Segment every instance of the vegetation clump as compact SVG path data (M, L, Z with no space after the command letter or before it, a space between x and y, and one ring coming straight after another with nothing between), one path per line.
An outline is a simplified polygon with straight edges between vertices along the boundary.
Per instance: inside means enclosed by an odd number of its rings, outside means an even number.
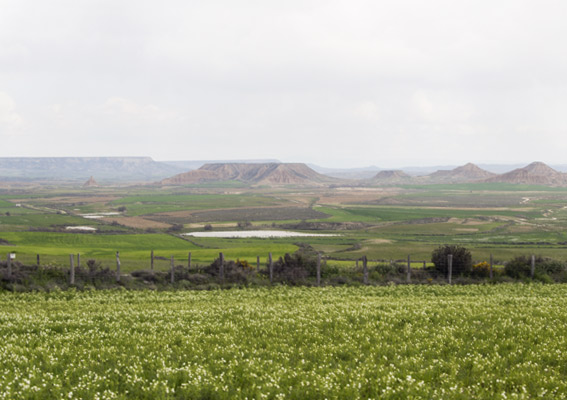
M516 279L522 279L531 277L532 262L532 258L528 256L523 255L512 258L513 259L506 263L504 270L506 275ZM534 258L535 265L534 266L534 277L539 277L557 275L561 274L567 271L567 266L563 262L539 256Z
M273 270L275 279L282 282L288 282L292 284L299 284L306 281L309 276L314 276L316 272L316 261L310 257L300 253L295 253L293 254L284 254L286 255L273 263Z
M448 256L452 254L452 274L469 274L472 270L472 256L470 251L465 247L457 245L443 245L445 246L440 246L432 252L431 262L433 263L436 271L443 274L447 274L449 269L448 260Z
M2 317L0 349L3 371L0 375L0 392L3 398L43 399L54 398L217 399L249 398L338 399L494 399L563 398L567 392L565 338L567 285L515 285L430 286L346 287L315 289L304 287L275 287L270 290L260 289L161 292L117 290L86 292L76 290L27 293L0 293L0 313Z
M485 278L490 276L490 265L487 261L482 261L472 266L472 276L477 277L481 277Z

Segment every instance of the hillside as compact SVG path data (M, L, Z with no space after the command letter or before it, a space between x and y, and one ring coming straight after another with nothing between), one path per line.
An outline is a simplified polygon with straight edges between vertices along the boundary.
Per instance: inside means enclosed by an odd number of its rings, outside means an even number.
M88 181L86 181L83 185L83 187L98 187L98 184L94 178L94 177L91 176Z
M411 176L400 170L385 170L377 173L371 180L371 182L378 183L399 183L408 181L412 179Z
M466 165L450 170L439 170L427 176L429 180L436 183L459 183L479 181L494 177L496 174L487 171L472 163L467 163Z
M534 162L525 167L515 169L507 173L501 174L485 180L485 182L493 182L519 184L548 185L559 186L563 186L567 185L567 174L559 172L541 162Z
M168 179L164 179L161 183L165 185L180 185L219 181L238 181L255 185L322 185L334 182L333 178L317 173L306 165L301 163L258 163L254 164L244 163L214 163L207 164L196 170L191 171L176 175Z

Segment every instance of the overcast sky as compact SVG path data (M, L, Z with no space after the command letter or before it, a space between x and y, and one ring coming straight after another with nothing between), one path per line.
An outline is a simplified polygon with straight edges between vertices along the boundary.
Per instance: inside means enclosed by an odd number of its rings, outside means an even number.
M475 163L519 163L537 160L552 164L567 163L567 0L385 0L285 0L166 0L162 1L128 0L0 0L0 156L150 156L157 160L226 159L269 158L292 162L309 162L329 167L433 165Z

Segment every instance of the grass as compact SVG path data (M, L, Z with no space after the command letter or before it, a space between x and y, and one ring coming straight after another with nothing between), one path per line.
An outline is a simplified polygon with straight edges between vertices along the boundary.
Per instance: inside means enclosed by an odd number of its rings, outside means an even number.
M563 187L556 187L537 185L511 184L509 183L464 183L462 184L435 184L413 185L399 185L399 187L407 189L418 189L426 191L432 191L436 192L441 191L469 191L514 192L554 192L567 193L567 188Z
M537 187L491 185L441 185L413 186L391 191L386 199L382 193L364 198L367 204L357 204L362 200L354 195L334 204L321 204L319 199L335 199L328 195L329 189L263 189L237 188L241 193L222 194L235 188L184 188L167 189L145 188L100 188L93 192L69 188L52 188L26 193L3 194L0 198L0 208L10 212L10 216L0 214L0 238L17 245L18 257L33 259L38 252L44 259L54 263L68 263L68 254L81 252L86 257L97 257L112 265L115 252L120 250L126 269L135 269L137 264L145 265L152 247L164 257L183 260L191 250L195 261L209 263L223 250L229 258L244 258L250 261L271 251L276 257L295 250L298 239L226 240L195 240L198 246L167 234L165 229L144 230L111 225L73 215L57 215L52 210L61 209L72 213L116 211L117 207L126 206L126 215L136 215L177 224L199 221L200 225L213 224L215 229L224 229L218 225L256 219L254 226L263 228L298 222L303 219L314 223L313 228L338 229L316 232L341 234L337 237L299 239L329 256L354 259L364 255L377 259L403 259L409 254L420 259L429 259L432 250L440 244L457 243L465 245L472 250L473 256L485 259L491 252L499 259L511 258L515 252L535 252L544 256L566 259L567 225L567 192L562 189L544 190ZM95 226L100 231L96 234L75 234L56 232L25 232L31 230L60 230L69 225ZM39 207L35 210L15 206L15 201ZM166 216L160 213L181 210L181 214ZM397 205L372 204L384 200ZM527 204L520 204L523 198L531 198ZM309 203L313 208L296 208Z
M155 256L167 258L166 262L159 262L165 269L169 268L169 259L173 255L176 261L185 263L188 257L188 252L192 252L192 261L203 264L209 264L223 252L227 259L245 259L255 264L257 255L267 259L267 253L272 252L275 258L282 256L286 253L293 253L298 247L288 242L274 243L267 240L260 240L240 242L227 239L199 240L198 246L190 242L174 236L165 234L89 234L38 232L4 232L0 237L12 245L3 246L3 253L15 252L19 261L26 263L35 263L36 254L40 254L41 261L46 264L69 265L69 254L80 254L83 259L95 259L114 269L116 252L119 250L124 272L150 267L150 254L153 249Z
M125 206L127 209L127 215L134 216L166 212L192 210L205 210L229 208L280 205L283 202L269 197L254 195L245 195L225 194L221 195L213 194L183 195L177 194L161 194L155 195L126 196L111 203L114 206Z
M27 228L33 228L55 226L63 226L84 225L95 226L99 224L95 221L88 221L83 218L74 216L54 214L36 213L38 214L27 214L19 215L13 214L9 216L4 215L0 215L0 230L3 230L3 226L7 225L12 226L18 225Z

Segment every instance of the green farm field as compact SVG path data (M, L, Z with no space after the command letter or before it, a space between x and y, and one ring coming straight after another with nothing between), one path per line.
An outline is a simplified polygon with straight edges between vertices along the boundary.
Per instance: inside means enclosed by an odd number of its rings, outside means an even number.
M0 362L4 369L0 381L0 399L69 398L206 399L282 398L341 399L375 398L390 399L414 398L475 399L538 398L559 399L567 397L567 331L567 285L510 284L506 285L353 287L347 288L276 288L165 292L141 291L74 291L24 294L0 293Z
M70 254L80 253L84 259L93 258L111 267L119 250L125 271L148 268L151 250L161 259L175 258L179 264L185 263L190 252L195 263L211 263L222 252L231 259L241 258L253 263L259 255L263 261L270 251L276 258L295 251L299 245L310 245L330 259L353 260L364 255L371 259L411 259L429 261L432 249L444 244L460 244L470 249L476 262L487 260L491 254L501 263L518 255L535 255L567 261L567 189L536 186L492 184L463 184L459 185L419 185L378 188L247 188L240 185L203 185L171 189L158 187L58 188L50 187L0 191L0 258L13 251L21 262L35 262L38 253L42 262L67 266ZM207 227L213 231L252 229L263 230L287 230L338 236L267 239L190 238L181 234L202 231ZM81 227L93 228L95 232L80 232ZM166 269L169 262L159 263Z

